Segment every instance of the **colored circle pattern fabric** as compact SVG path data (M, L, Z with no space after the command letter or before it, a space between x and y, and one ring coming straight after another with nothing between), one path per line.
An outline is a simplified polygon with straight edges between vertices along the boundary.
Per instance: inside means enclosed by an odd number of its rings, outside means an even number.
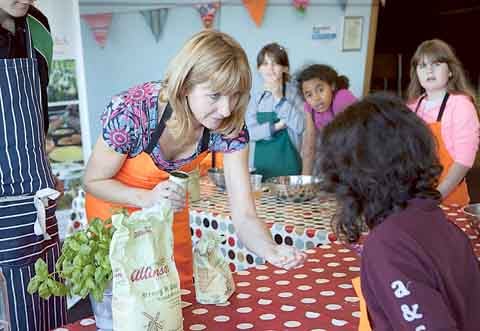
M182 290L184 325L184 330L303 330L315 331L328 330L357 330L359 313L358 300L354 293L350 280L359 274L360 256L339 243L333 242L308 251L308 260L303 267L289 271L278 269L270 265L263 265L237 272L234 276L236 291L226 305L203 305L196 303L193 288ZM469 237L475 252L480 262L480 243L478 221L466 215L456 207L442 207L448 218L463 230ZM91 317L57 329L57 331L96 331Z
M280 200L265 191L260 198L256 200L257 213L260 218L266 222L272 232L272 236L277 243L294 246L300 249L311 249L336 239L331 233L330 221L336 210L336 203L334 199L324 197L301 203L288 202ZM221 246L221 251L226 258L232 271L243 270L266 262L248 250L239 239L236 234L230 216L230 209L227 194L214 186L204 177L201 181L201 200L191 204L190 215L190 222L193 244L197 242L205 231L214 231L225 236L226 240Z

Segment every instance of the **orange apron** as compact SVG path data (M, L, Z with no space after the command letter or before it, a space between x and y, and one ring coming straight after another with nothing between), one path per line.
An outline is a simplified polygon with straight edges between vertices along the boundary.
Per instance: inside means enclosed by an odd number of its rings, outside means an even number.
M437 144L437 155L442 166L443 166L443 170L439 179L439 183L445 178L454 161L446 148L441 132L441 121L446 105L449 95L450 94L446 93L441 105L439 113L436 122L429 124L428 125L433 135L435 136ZM455 204L463 206L469 203L470 199L465 179L463 179L454 190L451 191L448 196L443 199L442 204L449 205ZM418 102L415 112L417 112L421 102L425 96L422 96Z
M169 173L159 169L148 154L144 152L133 158L126 160L123 165L114 178L124 184L133 187L151 190L159 183L169 178ZM174 238L174 254L176 266L180 276L181 287L185 288L192 284L193 270L193 264L191 235L189 221L188 203L186 207L182 211L174 214L173 230ZM115 209L126 208L129 214L140 208L128 207L102 200L88 193L86 195L85 207L88 220L98 217L104 220L110 217ZM181 171L189 172L195 169L205 157L208 152L202 152L196 159L180 168Z
M360 319L359 324L358 331L370 331L372 330L368 316L368 313L366 303L361 290L361 282L360 277L356 277L351 280L354 289L358 298L359 298L360 310Z
M152 159L149 153L152 152L165 128L165 124L172 114L172 109L168 103L151 139L150 143L144 152L133 158L127 158L119 171L113 178L128 186L150 190L161 182L169 179L169 173L158 168ZM193 275L193 268L192 245L189 218L188 202L186 206L181 212L174 213L173 231L174 241L174 257L182 288L186 288L192 285ZM139 209L105 201L87 193L85 200L85 204L87 220L97 217L104 220L110 217L116 209L125 208L130 213ZM187 164L178 169L185 172L189 172L199 167L202 161L207 155L209 151L204 151ZM201 143L202 149L208 147L209 131L204 129Z
M200 164L200 169L199 167L200 172L200 176L204 176L208 174L208 169L216 167L217 168L223 168L223 153L219 152L211 152L208 156L204 158L202 162Z

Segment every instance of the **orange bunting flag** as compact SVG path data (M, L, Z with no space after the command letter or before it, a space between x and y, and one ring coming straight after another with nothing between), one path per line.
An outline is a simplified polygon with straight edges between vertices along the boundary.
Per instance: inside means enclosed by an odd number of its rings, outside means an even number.
M90 28L98 45L99 45L103 48L106 44L108 32L112 21L112 13L106 13L104 14L85 14L81 16Z
M258 28L261 25L266 7L267 1L268 0L242 0L243 3L245 7L248 11L251 17L257 26Z

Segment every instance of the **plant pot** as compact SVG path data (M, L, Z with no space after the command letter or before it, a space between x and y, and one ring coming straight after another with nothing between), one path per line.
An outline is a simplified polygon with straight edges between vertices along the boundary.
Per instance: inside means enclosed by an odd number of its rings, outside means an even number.
M96 323L97 328L107 331L108 330L113 330L112 309L112 288L110 287L105 290L104 295L103 301L99 302L94 299L92 295L89 295L92 308L95 317Z

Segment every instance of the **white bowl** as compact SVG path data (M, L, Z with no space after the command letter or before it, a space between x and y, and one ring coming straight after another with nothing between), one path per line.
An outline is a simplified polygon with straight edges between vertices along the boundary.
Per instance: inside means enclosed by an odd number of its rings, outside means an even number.
M480 203L473 203L475 204L470 204L464 207L463 210L464 213L475 218L475 221L480 221Z

